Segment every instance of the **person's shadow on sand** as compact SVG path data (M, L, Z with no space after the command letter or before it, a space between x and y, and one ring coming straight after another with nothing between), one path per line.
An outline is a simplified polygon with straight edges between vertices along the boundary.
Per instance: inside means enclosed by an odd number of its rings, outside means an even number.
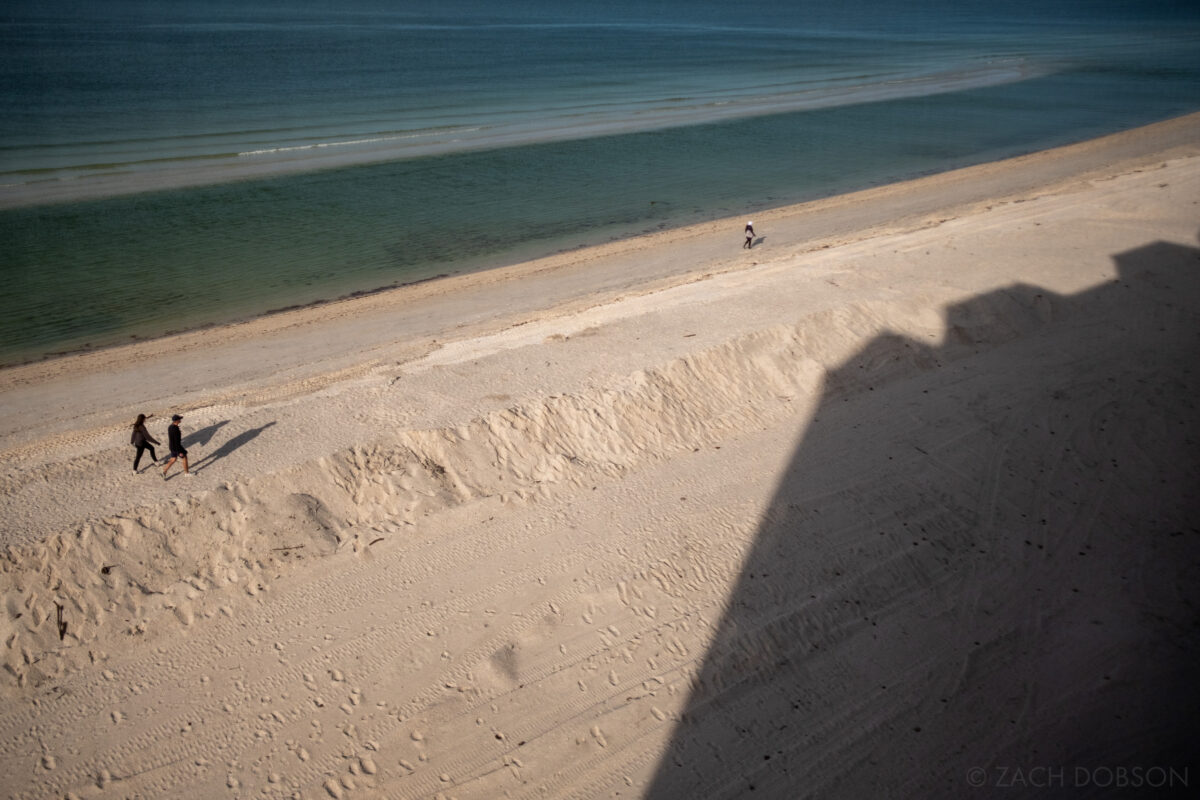
M276 424L275 420L256 428L247 430L228 440L218 448L199 459L190 471L197 473L232 453L255 439L268 428Z
M1194 671L1200 656L1200 522L1200 249L1160 242L1114 256L1119 278L1071 296L1019 284L950 307L943 344L936 346L893 333L874 339L828 376L820 404L774 494L701 661L674 666L690 675L688 698L644 798L951 797L999 788L1017 770L1044 769L1070 794L1081 768L1143 764L1185 769L1194 760L1200 690Z
M187 434L182 438L182 443L185 448L196 446L203 446L208 444L219 430L230 422L230 420L225 420L205 427Z

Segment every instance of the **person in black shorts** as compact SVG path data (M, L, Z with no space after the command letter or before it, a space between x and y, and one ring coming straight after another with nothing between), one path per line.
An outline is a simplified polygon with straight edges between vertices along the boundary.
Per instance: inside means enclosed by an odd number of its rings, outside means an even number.
M181 431L179 423L182 419L182 415L174 414L168 430L168 443L171 455L163 471L163 476L165 480L169 470L177 458L182 460L185 476L192 477L188 465L187 450L183 448L181 438Z
M745 241L742 249L749 249L753 247L753 241L755 237L755 234L752 221L748 221L745 226L744 232L745 234Z

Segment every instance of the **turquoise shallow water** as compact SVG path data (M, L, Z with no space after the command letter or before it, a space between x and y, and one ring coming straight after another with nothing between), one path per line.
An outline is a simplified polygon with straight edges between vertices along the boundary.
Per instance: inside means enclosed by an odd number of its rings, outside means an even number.
M0 364L239 319L276 309L436 276L488 268L621 236L728 216L1059 145L1200 109L1200 23L1184 14L1164 20L1135 11L1116 19L1010 16L931 3L890 20L781 17L779 25L730 23L717 6L674 4L680 14L668 21L615 7L600 18L547 12L536 2L524 16L498 19L464 5L457 17L382 15L364 4L354 16L326 11L284 14L267 4L230 6L224 15L148 19L133 7L101 24L35 16L0 26L9 47L0 51L0 175L13 193L48 182L69 187L131 174L150 181L186 164L209 183L250 152L287 153L274 176L64 203L20 205L0 212ZM364 163L313 171L330 152L365 154ZM100 69L89 59L121 47L130 57ZM439 143L424 155L407 148L415 140Z

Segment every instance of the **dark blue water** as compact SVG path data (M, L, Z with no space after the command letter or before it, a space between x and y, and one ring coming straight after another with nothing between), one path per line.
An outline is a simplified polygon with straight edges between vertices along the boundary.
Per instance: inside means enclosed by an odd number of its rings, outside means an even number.
M652 4L525 3L498 10L481 3L408 4L405 14L360 1L336 11L313 3L115 4L102 20L55 3L0 12L0 246L0 364L252 316L270 310L450 273L483 269L611 238L753 211L1076 141L1200 109L1200 17L1170 3L1106 3L1103 15L1071 4L879 3L867 14L802 2L757 5L749 17L725 4L675 1ZM244 179L247 165L268 177Z

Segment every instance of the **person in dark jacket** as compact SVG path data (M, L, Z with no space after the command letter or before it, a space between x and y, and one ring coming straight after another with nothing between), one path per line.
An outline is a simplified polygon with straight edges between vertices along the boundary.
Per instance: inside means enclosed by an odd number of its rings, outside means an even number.
M158 459L153 446L161 443L150 435L145 426L145 422L148 416L140 413L132 427L131 444L137 448L132 470L136 473L144 451L149 450L151 462L156 463Z
M180 423L182 415L174 414L168 430L168 443L171 455L163 471L164 480L166 479L168 471L175 462L177 458L182 460L185 476L192 477L188 465L187 451L182 445Z

